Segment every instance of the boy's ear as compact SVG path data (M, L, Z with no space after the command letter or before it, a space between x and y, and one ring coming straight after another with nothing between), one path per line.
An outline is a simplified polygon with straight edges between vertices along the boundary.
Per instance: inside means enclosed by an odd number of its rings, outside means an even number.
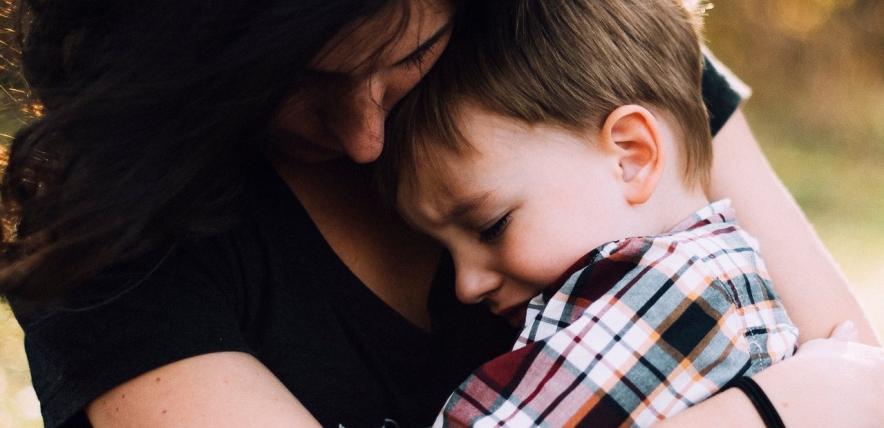
M614 150L618 159L622 181L625 185L625 197L630 204L641 204L646 202L653 193L663 173L664 159L663 143L657 119L649 110L637 105L626 105L616 109L606 118L600 134L602 144Z

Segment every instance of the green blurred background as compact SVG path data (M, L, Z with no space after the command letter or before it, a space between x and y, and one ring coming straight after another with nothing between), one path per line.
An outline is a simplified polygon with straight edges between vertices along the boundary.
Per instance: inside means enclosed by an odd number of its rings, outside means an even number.
M753 89L753 95L744 107L757 136L775 169L795 196L850 279L860 300L879 332L884 332L884 214L884 90L884 2L876 0L724 0L714 3L707 16L706 39L713 52ZM40 427L39 407L29 382L20 329L5 307L0 307L0 427ZM0 83L5 87L0 104L0 133L8 135L21 123L19 109L10 99L19 99L21 94L9 89L20 87L14 76L0 72ZM0 28L0 35L8 35L8 29Z
M884 2L877 0L732 0L715 2L707 17L706 39L713 52L753 89L753 95L745 105L745 111L762 146L773 166L805 211L828 247L847 274L860 300L879 332L884 332L884 10Z

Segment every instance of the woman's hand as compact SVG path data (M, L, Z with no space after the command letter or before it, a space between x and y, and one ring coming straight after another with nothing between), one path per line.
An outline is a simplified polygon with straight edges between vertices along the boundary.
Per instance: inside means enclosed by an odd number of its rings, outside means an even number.
M880 427L884 414L884 349L855 342L860 336L854 324L849 321L839 325L829 338L811 340L803 344L796 355L764 370L753 377L773 403L786 426L802 427L809 426ZM703 426L730 427L765 427L763 422L747 397L739 390L731 388L659 424L664 427Z
M804 343L795 356L769 368L754 377L773 403L787 426L813 426L823 424L850 427L879 427L884 419L884 348L870 346L858 343L860 335L852 322L848 321L838 326L828 339L815 339Z

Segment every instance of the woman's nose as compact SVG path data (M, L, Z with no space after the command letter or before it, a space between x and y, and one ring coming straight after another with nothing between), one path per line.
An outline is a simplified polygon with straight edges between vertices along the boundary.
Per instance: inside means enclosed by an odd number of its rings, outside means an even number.
M500 276L493 271L472 263L456 263L456 294L458 299L465 304L471 304L480 303L498 290L502 286Z
M337 134L344 153L356 163L367 163L376 160L380 155L383 148L384 130L384 122L388 113L383 104L385 86L372 77L354 84L345 101L347 106L341 109L343 114L337 124L329 124L338 128L332 131Z

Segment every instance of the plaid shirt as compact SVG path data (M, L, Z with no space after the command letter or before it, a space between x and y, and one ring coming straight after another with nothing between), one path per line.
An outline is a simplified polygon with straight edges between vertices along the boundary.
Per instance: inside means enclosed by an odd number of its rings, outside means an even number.
M795 352L798 332L774 293L755 240L736 225L727 199L705 207L664 235L623 239L600 246L584 258L584 266L568 277L562 285L534 298L529 305L524 328L513 350L485 364L464 381L449 398L435 426L648 426L711 396L734 378L755 373Z

